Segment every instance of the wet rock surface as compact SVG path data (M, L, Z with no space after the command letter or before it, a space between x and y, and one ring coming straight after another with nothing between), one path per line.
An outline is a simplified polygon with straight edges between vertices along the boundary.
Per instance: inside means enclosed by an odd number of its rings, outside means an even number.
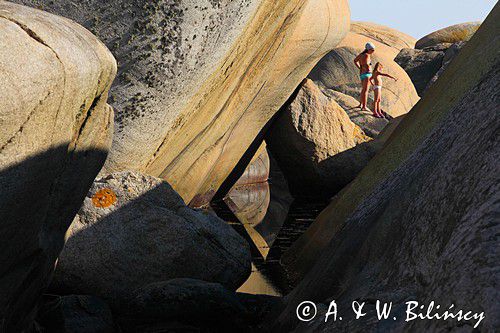
M95 181L80 211L68 232L66 245L60 256L51 288L52 292L67 293L92 294L103 298L114 308L120 308L128 299L134 290L150 283L183 277L203 279L209 282L219 282L227 288L234 290L244 282L250 273L250 253L248 245L231 227L211 213L196 210L186 207L180 196L165 182L157 178L131 172L121 172L106 176Z

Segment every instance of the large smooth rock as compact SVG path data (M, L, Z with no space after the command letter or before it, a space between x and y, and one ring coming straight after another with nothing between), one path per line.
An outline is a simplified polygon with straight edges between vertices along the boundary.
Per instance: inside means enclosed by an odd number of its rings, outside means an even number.
M150 283L176 278L186 277L221 283L227 288L235 290L247 279L251 269L251 258L248 243L243 239L226 223L211 213L196 210L186 207L181 197L165 182L157 178L132 172L121 172L109 175L95 181L79 213L68 232L66 245L60 256L51 289L55 292L66 293L91 294L101 297L107 301L115 308L122 306L128 299L134 290Z
M366 43L371 41L377 49L372 56L372 63L381 62L384 66L384 71L398 78L397 82L387 78L384 79L384 87L381 107L383 111L393 117L397 117L407 113L419 99L409 75L393 60L396 56L407 43L404 35L398 39L398 35L393 34L386 38L379 31L385 27L367 23L358 22L353 24L353 27L344 40L340 43L316 65L308 76L312 80L323 89L333 90L352 97L358 100L361 90L361 83L359 79L359 71L353 63L354 58L363 51ZM370 108L373 100L373 93L369 93ZM373 35L378 37L369 38Z
M449 320L417 320L405 322L405 301L414 300L428 305L432 299L445 310L454 304L454 309L486 313L479 329L486 332L498 331L500 324L497 314L500 310L498 285L500 256L498 239L500 203L500 183L498 163L500 153L498 133L500 129L499 107L500 41L500 5L496 6L483 25L422 99L400 124L384 148L346 189L334 200L290 251L291 266L305 278L289 296L288 305L277 322L279 328L292 327L297 323L295 308L301 301L326 302L336 298L339 309L348 308L353 300L366 301L371 313L358 322L348 315L341 321L325 323L321 314L309 325L300 326L297 331L350 331L355 332L378 331L472 331L473 324ZM398 320L378 321L373 313L373 299L393 302L393 313Z
M113 105L117 111L117 123L112 151L106 165L106 173L123 170L136 170L166 179L183 198L195 206L207 203L233 169L261 129L278 110L318 60L344 37L349 27L350 15L347 0L280 0L276 1L242 0L163 1L85 0L79 1L56 0L42 3L45 9L75 19L96 33L112 49L120 64L119 76L112 90ZM26 4L39 5L40 0L15 0Z
M89 32L73 22L44 12L2 1L0 7L0 111L0 331L18 332L27 328L34 316L35 304L48 283L56 259L64 243L64 234L78 210L93 180L103 164L111 142L113 111L106 103L109 88L116 72L116 64L111 52Z
M450 26L436 31L429 34L423 37L416 42L415 49L421 49L438 44L445 43L454 43L462 41L468 41L473 36L480 26L482 22L468 22Z
M254 228L264 221L270 204L271 193L269 184L270 162L265 143L263 142L242 175L223 199L224 202L243 226L257 248L262 251L268 251L269 247L260 234Z
M294 196L332 196L353 179L375 153L368 143L370 139L359 126L352 122L346 112L333 100L324 95L311 79L306 79L301 85L293 100L282 112L269 131L267 142L272 152L285 175Z

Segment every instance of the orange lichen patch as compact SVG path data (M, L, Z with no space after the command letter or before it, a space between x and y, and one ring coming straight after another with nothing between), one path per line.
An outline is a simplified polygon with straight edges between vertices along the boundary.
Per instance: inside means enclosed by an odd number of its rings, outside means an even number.
M101 208L105 208L111 206L116 203L117 198L115 193L112 189L106 188L105 188L96 192L92 197L92 201L95 207Z

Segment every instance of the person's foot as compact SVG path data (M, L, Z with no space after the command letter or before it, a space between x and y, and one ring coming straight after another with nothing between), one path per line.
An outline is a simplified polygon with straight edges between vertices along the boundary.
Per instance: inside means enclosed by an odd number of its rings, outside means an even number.
M377 113L373 113L372 116L376 118L379 118L379 115Z
M369 108L365 107L361 109L363 110L361 111L371 111Z

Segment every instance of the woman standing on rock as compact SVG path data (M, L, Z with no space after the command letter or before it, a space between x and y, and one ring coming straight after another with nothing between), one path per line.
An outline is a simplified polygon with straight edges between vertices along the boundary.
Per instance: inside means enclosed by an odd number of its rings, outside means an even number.
M355 65L359 68L360 72L360 79L362 83L362 89L360 99L360 103L359 107L364 111L368 111L370 110L366 107L370 82L370 78L372 77L371 62L371 54L373 54L375 50L375 45L369 42L365 46L365 50L354 59Z

